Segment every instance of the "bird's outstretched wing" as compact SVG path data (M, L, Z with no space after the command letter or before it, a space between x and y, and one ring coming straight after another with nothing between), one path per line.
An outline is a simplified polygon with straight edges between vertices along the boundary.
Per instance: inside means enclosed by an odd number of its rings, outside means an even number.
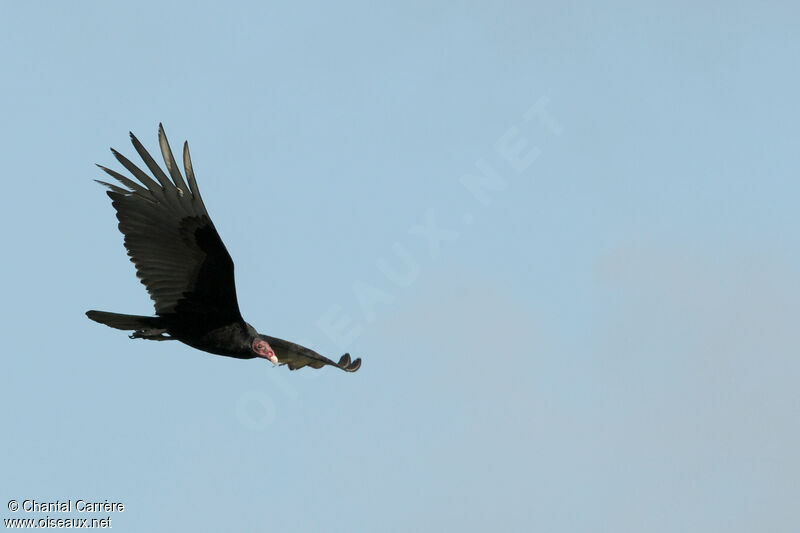
M208 214L197 186L190 158L188 143L184 143L183 160L188 186L177 166L162 126L159 124L159 144L169 177L163 171L135 136L131 133L132 144L156 180L112 148L113 155L139 182L133 180L115 171L99 165L101 169L119 182L122 186L97 180L110 189L108 193L116 210L120 230L124 235L124 244L140 278L154 302L156 313L161 316L176 314L203 317L203 321L224 324L241 320L235 288L234 265Z
M326 365L334 366L348 372L355 372L360 368L361 364L360 358L351 361L350 353L346 353L339 359L338 363L319 354L307 348L289 341L264 335L262 335L274 350L280 364L286 364L290 370L295 370L307 366L318 369Z

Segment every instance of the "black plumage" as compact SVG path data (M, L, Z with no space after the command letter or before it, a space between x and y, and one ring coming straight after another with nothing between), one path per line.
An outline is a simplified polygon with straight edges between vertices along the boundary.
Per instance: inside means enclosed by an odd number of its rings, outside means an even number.
M138 182L108 168L97 165L123 186L96 180L109 189L107 193L116 211L125 246L141 280L154 303L156 317L120 314L93 310L86 313L90 319L114 328L133 331L130 337L154 340L178 340L197 349L215 354L243 359L262 357L276 364L285 364L292 370L307 366L315 368L330 364L348 372L359 370L360 358L351 361L350 354L344 354L337 363L309 349L291 342L258 333L241 316L237 300L234 276L234 264L207 211L198 188L189 154L188 143L184 143L183 158L186 181L182 175L168 143L163 127L159 125L159 144L169 177L131 132L131 142L153 177L112 148L113 155Z

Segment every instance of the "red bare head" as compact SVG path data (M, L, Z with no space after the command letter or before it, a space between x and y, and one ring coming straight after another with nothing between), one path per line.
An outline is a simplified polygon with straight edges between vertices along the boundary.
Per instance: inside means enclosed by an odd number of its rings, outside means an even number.
M265 358L270 361L275 365L279 364L278 363L278 359L274 351L271 347L267 341L262 338L257 336L253 341L252 346L252 351L259 357Z

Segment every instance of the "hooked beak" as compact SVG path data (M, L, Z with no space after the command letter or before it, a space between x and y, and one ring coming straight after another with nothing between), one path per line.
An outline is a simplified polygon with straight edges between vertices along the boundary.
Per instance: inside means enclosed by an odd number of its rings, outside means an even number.
M279 360L274 351L264 339L257 337L253 342L252 346L252 350L256 356L269 360L275 366L279 365Z

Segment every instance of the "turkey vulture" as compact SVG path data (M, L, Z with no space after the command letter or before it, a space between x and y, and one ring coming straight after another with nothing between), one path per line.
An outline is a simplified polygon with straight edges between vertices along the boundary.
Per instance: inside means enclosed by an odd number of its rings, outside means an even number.
M154 303L156 317L141 316L90 310L85 314L92 320L117 329L134 331L129 337L156 340L177 340L197 349L220 355L242 359L263 358L293 370L306 366L317 368L330 364L348 372L355 372L361 365L361 358L352 360L346 352L337 363L307 348L291 342L259 333L242 318L238 305L234 277L234 264L207 211L199 191L190 159L188 143L184 143L183 158L186 180L182 176L168 143L163 127L159 124L159 143L169 178L134 135L130 134L132 144L156 180L112 148L113 155L139 182L108 168L97 165L123 186L96 180L108 189L130 259Z

